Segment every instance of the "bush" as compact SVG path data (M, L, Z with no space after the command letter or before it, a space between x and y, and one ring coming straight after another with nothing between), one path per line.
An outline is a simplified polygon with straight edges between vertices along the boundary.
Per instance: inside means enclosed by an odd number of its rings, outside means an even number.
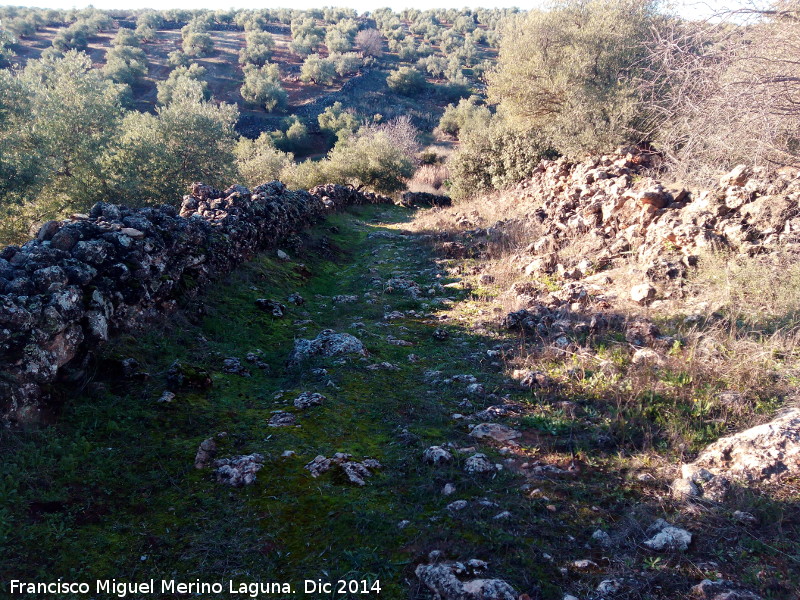
M251 188L269 181L280 179L281 173L293 163L293 154L282 152L275 148L271 136L267 133L262 133L255 141L242 137L238 142L234 151L237 159L237 167L242 183Z
M186 55L200 57L207 56L213 52L214 48L213 40L209 34L198 32L191 32L184 38L183 45L183 50Z
M321 130L338 139L343 139L355 133L359 126L358 120L354 114L344 110L341 102L336 102L331 106L327 107L323 112L318 115L318 122Z
M108 51L106 55L106 63L103 69L104 74L117 83L122 83L130 85L136 85L147 73L148 68L146 55L140 48L129 46L118 46Z
M248 64L243 69L245 77L241 90L241 95L245 101L261 105L268 112L272 112L285 106L287 99L287 94L280 82L280 72L278 66L274 64L270 64L260 67Z
M392 91L404 95L411 95L420 91L425 85L425 80L422 74L416 69L409 67L401 67L396 71L392 72L387 78L387 84Z
M549 11L534 11L512 17L507 23L501 42L497 68L489 77L489 97L517 126L541 130L551 139L554 146L562 153L576 155L589 151L601 151L629 140L642 114L636 102L635 79L637 72L643 65L645 42L656 17L656 0L559 0Z
M383 37L380 32L375 29L366 29L358 32L355 38L355 42L363 56L380 57L383 53Z
M542 158L554 155L545 142L529 130L516 129L502 122L495 122L488 126L469 130L462 134L461 143L458 149L447 162L451 177L451 195L456 198L464 198L490 189L500 189L514 184L530 176Z
M334 54L329 57L334 63L336 73L341 77L354 74L360 70L364 63L361 57L357 53L351 52L343 54Z
M332 83L336 75L336 67L334 62L327 58L323 58L318 54L311 54L305 60L302 66L300 76L301 81L308 83L312 81L321 85L328 85Z
M166 80L162 81L157 84L157 99L159 104L164 105L169 104L173 97L174 91L181 86L184 79L188 79L200 83L204 100L210 99L210 92L208 91L207 84L203 79L206 74L206 69L198 64L194 63L187 67L182 66L174 68Z
M140 41L136 34L132 30L125 28L120 28L115 36L112 40L112 45L116 47L124 46L140 47Z
M484 128L488 126L492 118L492 113L487 107L479 104L480 99L476 96L472 96L468 99L461 99L457 105L451 104L447 106L438 126L441 131L454 136L458 136L461 131L465 131Z

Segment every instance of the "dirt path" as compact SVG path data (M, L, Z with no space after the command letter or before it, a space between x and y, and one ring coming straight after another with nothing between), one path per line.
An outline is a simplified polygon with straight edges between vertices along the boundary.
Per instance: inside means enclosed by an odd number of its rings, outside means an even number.
M656 560L670 569L642 579L641 541L647 537L638 523L663 515L664 486L617 470L615 450L604 451L565 411L559 419L535 412L546 394L522 387L504 373L503 355L520 344L484 323L493 318L472 306L473 293L447 272L424 237L403 232L409 214L398 207L375 206L330 218L280 261L272 252L248 264L221 286L190 302L168 326L117 341L97 364L97 377L79 398L69 399L58 422L47 429L1 435L6 470L0 489L7 501L0 524L3 572L28 581L111 579L223 582L224 594L200 594L202 598L244 597L228 594L228 582L289 582L296 593L271 597L363 597L370 594L303 594L303 580L364 580L380 599L431 598L431 593L415 573L420 565L465 562L466 578L501 579L529 598L560 598L569 590L594 591L602 580L618 581L629 598L676 597L686 578L700 580L708 568L676 551ZM196 470L194 463L199 444L214 438L217 460L260 453L264 461L252 484L234 488L220 482L213 466ZM357 337L369 353L311 357L286 366L297 339L315 339L324 329ZM189 378L208 373L213 385L207 389L178 388L171 402L160 402L171 365L178 360ZM315 478L307 466L318 457L333 458L338 452L352 455L344 469L335 465ZM299 409L293 402L305 392L323 394L322 404ZM113 371L128 357L139 362L128 380ZM259 298L284 304L281 319L257 305ZM605 539L591 537L596 530L611 531L609 542L627 548L611 553ZM301 305L286 300L295 292L305 300ZM365 485L347 479L355 470ZM176 597L158 592L149 598Z

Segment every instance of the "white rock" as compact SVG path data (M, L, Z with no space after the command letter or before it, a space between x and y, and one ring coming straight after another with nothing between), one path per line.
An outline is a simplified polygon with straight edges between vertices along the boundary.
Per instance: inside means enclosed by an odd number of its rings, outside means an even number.
M657 532L649 539L642 543L647 547L656 551L686 551L692 540L692 534L686 530L671 525L662 519L658 519L648 530L650 534Z
M453 455L447 450L439 446L431 446L423 452L423 458L424 462L438 466L444 464L451 462L453 459Z

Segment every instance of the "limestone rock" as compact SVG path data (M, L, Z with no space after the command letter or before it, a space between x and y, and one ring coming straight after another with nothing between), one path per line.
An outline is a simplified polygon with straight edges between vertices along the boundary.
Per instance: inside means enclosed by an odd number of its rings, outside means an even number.
M731 478L753 482L763 482L785 473L792 475L800 474L800 408L791 408L769 422L717 440L700 453L696 460L684 469L691 473L703 468L716 475L724 475Z
M215 471L217 482L235 487L239 487L252 484L256 479L256 473L262 468L264 459L263 455L254 452L253 454L218 460L214 462Z
M447 450L440 446L432 446L423 451L423 462L437 466L452 462L454 456Z
M317 406L323 404L326 400L325 396L319 393L303 392L293 401L294 406L299 409L306 409L313 406Z
M492 472L496 470L495 465L489 461L485 454L477 453L469 457L465 462L464 470L468 473L479 473L477 474Z
M472 429L470 435L478 439L489 438L499 442L507 442L518 438L522 435L519 431L501 424L493 423L481 423Z
M686 551L692 540L692 534L685 530L671 525L662 519L658 519L655 523L648 528L647 533L653 537L643 542L643 545L655 551Z
M345 333L337 333L332 330L328 329L322 331L314 340L300 339L295 340L294 348L288 360L289 364L297 364L313 356L320 356L327 357L351 354L363 356L368 356L368 352L361 341L353 335Z

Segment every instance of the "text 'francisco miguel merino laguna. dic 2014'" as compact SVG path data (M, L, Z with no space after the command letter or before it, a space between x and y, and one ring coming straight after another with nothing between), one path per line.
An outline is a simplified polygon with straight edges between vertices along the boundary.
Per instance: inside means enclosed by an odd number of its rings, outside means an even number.
M10 580L10 595L46 595L51 597L57 594L72 597L77 595L102 594L119 598L138 597L153 594L228 594L256 598L261 595L282 594L293 594L300 590L303 594L327 593L345 594L349 593L370 594L380 594L380 581L354 580L339 580L334 583L317 580L305 580L301 590L296 589L288 582L239 582L229 581L225 584L218 582L209 583L198 580L191 582L181 582L173 580L151 580L143 582L125 582L114 579L98 580L92 584L84 582L65 582L60 578L54 582L26 582L18 580Z

